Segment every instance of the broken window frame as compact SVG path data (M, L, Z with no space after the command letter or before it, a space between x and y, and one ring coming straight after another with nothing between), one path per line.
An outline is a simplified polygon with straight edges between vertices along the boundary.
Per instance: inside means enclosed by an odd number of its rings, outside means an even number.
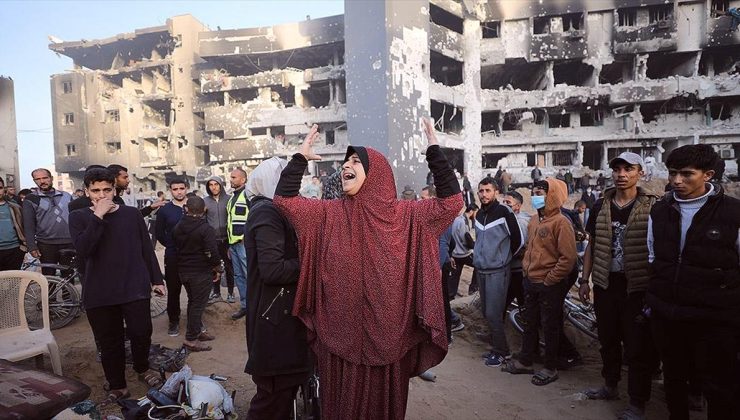
M70 112L71 113L64 113L63 116L63 125L67 126L71 126L75 124L74 117L74 113Z
M325 144L328 145L334 145L335 143L335 130L326 130L325 133Z
M710 7L710 16L715 17L713 18L718 18L724 15L730 7L730 0L712 0Z
M598 127L603 126L604 122L604 111L600 108L593 108L580 112L580 127ZM584 121L591 122L588 124L584 124ZM587 117L584 119L584 115Z
M429 3L429 18L430 22L462 35L463 33L464 20L463 19L432 3Z
M62 89L64 94L69 94L73 93L73 82L69 80L62 82Z
M649 17L649 23L654 24L658 23L662 21L669 21L673 19L674 13L674 7L673 2L669 4L657 5L648 7Z
M554 113L547 113L548 129L567 128L571 127L571 122L570 113L566 112L565 113L559 112ZM557 125L553 125L557 123Z
M481 22L481 26L482 36L483 39L492 39L501 38L501 21L489 21L487 22Z
M556 150L551 152L551 162L552 160L551 166L564 166L569 167L573 165L574 150Z
M617 9L617 27L635 27L637 20L637 15L638 7L631 7L625 8Z
M72 143L67 143L69 144L65 144L66 150L66 156L77 156L76 144Z
M579 31L584 29L584 21L585 21L583 12L577 12L573 13L565 14L561 16L562 22L563 32Z
M108 154L113 154L120 153L122 149L122 145L120 141L114 141L112 142L106 142L106 149Z
M545 35L551 33L551 19L556 16L536 16L538 17L533 17L532 30L533 35Z

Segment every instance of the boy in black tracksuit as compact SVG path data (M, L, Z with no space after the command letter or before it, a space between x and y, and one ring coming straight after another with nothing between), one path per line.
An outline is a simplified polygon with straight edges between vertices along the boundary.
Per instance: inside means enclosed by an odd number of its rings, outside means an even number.
M214 279L218 279L217 273L222 271L220 256L213 228L207 222L205 218L205 204L202 198L195 196L189 197L185 205L186 213L178 224L174 227L173 237L177 253L178 273L188 296L187 321L187 329L184 347L192 351L204 351L211 350L210 346L204 345L201 341L209 341L216 338L202 330L202 317Z

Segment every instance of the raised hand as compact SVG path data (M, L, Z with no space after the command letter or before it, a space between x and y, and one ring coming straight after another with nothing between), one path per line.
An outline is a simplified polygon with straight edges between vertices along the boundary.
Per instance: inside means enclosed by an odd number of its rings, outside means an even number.
M321 156L314 153L313 150L313 144L319 136L318 129L319 128L317 124L313 124L310 131L306 136L301 146L300 153L308 160L322 160Z
M428 142L428 146L437 145L439 144L438 140L436 136L432 120L431 118L422 118L423 124L423 130Z

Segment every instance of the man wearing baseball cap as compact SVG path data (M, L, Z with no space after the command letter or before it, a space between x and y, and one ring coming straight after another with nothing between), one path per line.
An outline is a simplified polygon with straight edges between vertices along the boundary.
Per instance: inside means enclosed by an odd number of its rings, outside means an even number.
M611 400L619 397L617 385L621 377L623 346L627 357L629 406L620 418L633 419L643 419L646 402L650 399L652 373L657 363L657 354L650 335L650 326L647 318L643 313L645 295L649 278L647 238L649 214L657 198L636 185L644 174L644 162L640 155L630 152L624 152L609 162L615 187L607 189L594 206L586 228L591 238L584 255L583 277L579 281L579 295L585 302L590 296L589 276L594 284L594 303L603 365L602 374L605 382L602 387L586 391L586 395L591 399Z

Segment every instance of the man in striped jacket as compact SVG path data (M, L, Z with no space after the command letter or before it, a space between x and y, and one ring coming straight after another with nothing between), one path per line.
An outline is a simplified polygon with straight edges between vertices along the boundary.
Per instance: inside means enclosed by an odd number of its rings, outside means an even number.
M476 238L473 259L473 265L477 271L482 309L484 315L489 323L492 337L492 350L486 357L485 365L490 366L500 366L510 354L504 328L502 315L511 278L510 262L522 245L522 234L516 216L510 208L497 201L498 185L492 177L484 177L478 185L478 195L482 206L475 216L475 226Z

